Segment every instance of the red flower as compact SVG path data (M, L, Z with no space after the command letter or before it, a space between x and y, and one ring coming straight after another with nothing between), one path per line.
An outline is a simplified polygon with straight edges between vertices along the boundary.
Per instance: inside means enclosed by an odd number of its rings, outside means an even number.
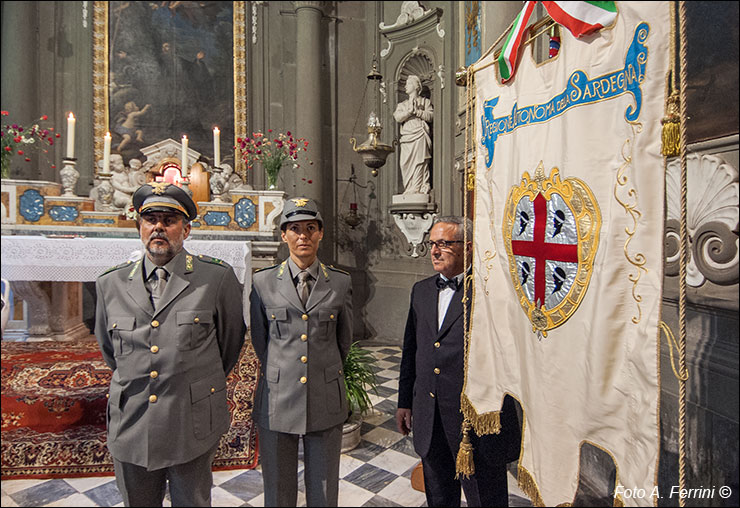
M30 162L31 160L30 158L26 157L25 160L26 162Z
M57 132L55 135L56 138L59 138L60 136L59 132L58 134Z
M312 180L309 179L308 182L310 184L312 184Z
M19 143L23 140L22 139L20 136L18 136L14 138L14 142Z
M288 132L287 130L286 135L290 137L291 136L291 132L289 130Z
M47 120L48 118L48 116L46 115L42 115L41 120Z
M6 151L11 152L12 152L13 148L10 146L6 146L5 149Z
M4 110L0 112L2 116L8 116L9 114L9 112Z
M23 155L24 153L24 151L22 150L18 150L18 155Z

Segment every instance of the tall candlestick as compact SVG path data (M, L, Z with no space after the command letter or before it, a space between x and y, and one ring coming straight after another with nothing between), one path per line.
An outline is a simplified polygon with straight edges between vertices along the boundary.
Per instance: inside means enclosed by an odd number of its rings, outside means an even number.
M220 167L220 131L218 127L214 127L213 132L214 154L214 167Z
M110 160L111 140L111 136L110 132L106 132L104 139L104 150L103 169L103 173L110 173Z
M74 158L74 152L75 130L75 126L76 120L73 113L70 112L67 121L67 158Z
M182 142L181 167L182 165L181 172L183 177L186 177L188 172L188 161L187 157L188 145L188 139L186 135L183 135Z

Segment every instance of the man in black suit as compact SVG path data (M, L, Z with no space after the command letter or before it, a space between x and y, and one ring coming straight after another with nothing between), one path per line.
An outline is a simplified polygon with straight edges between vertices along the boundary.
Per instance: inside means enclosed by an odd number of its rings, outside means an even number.
M436 219L429 236L430 253L434 269L439 274L414 284L405 332L400 375L396 421L399 432L407 435L412 429L412 414L414 448L422 459L427 506L460 506L462 485L468 506L509 506L506 469L506 440L516 438L517 429L507 429L507 418L502 417L502 434L477 438L471 430L470 435L474 448L475 474L468 479L455 480L455 461L462 436L461 429L460 395L463 389L464 371L464 324L463 308L465 256L472 253L472 221L462 217L447 216ZM512 404L504 404L509 416L515 416L516 410ZM468 297L467 312L471 309Z

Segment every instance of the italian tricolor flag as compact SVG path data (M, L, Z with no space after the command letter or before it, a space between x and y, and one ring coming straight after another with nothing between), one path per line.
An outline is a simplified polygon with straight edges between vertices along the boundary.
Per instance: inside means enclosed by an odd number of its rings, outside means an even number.
M565 27L577 38L594 32L613 23L617 15L617 9L614 1L543 1L542 3L553 20ZM519 51L523 37L527 30L529 19L534 9L536 1L527 1L522 10L514 21L513 26L506 39L498 60L499 71L502 82L506 82L512 78L516 68Z
M551 18L556 22L567 28L577 38L594 32L613 23L617 15L617 9L614 1L542 1L543 4Z
M506 39L503 47L498 59L499 71L503 83L512 78L516 67L519 50L522 38L526 31L528 22L537 1L527 1L515 20L513 26Z

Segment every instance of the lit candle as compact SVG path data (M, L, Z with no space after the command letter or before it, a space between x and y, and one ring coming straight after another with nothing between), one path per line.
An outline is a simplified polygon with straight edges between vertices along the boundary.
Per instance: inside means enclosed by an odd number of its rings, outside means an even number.
M220 131L218 127L214 127L213 132L214 154L214 167L220 167Z
M110 132L106 132L104 139L104 150L103 169L103 173L110 173L110 160L111 140L111 136Z
M183 177L186 177L188 172L188 162L187 158L188 144L188 139L186 135L183 135L182 142L181 167L182 165L181 172Z
M70 112L67 121L67 158L74 158L74 150L75 130L75 126L76 120L73 113Z

